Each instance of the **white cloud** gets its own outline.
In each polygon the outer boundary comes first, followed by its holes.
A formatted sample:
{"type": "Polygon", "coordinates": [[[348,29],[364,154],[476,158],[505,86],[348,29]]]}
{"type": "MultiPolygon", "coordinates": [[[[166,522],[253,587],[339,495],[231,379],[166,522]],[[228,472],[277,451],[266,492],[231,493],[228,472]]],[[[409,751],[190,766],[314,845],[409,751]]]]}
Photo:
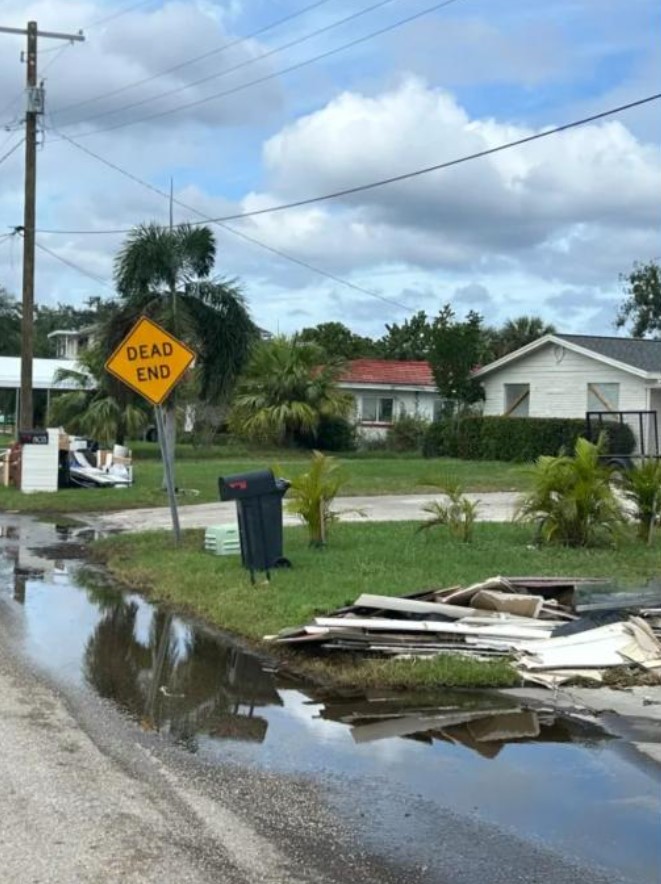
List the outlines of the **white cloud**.
{"type": "MultiPolygon", "coordinates": [[[[214,217],[362,183],[485,149],[592,110],[646,92],[656,66],[648,52],[650,1],[640,0],[645,14],[620,17],[622,35],[606,16],[587,33],[566,23],[594,21],[595,0],[561,0],[556,14],[534,23],[519,14],[525,3],[508,0],[496,21],[477,0],[462,20],[460,6],[422,28],[401,30],[402,41],[366,43],[361,52],[307,69],[307,73],[167,117],[152,125],[129,127],[82,141],[87,147],[165,191],[173,175],[176,196],[214,217]],[[615,66],[601,89],[582,89],[603,59],[617,54],[620,45],[634,60],[621,78],[615,66]],[[506,99],[490,106],[493,83],[510,83],[530,97],[530,114],[511,113],[506,99]],[[422,38],[419,62],[416,66],[410,44],[422,38]],[[427,72],[430,84],[410,72],[427,72]],[[544,106],[569,108],[543,114],[544,106]]],[[[605,330],[620,294],[618,276],[637,259],[658,258],[660,162],[656,143],[658,108],[650,108],[488,158],[332,203],[231,223],[250,236],[404,305],[430,312],[456,297],[459,312],[473,306],[494,322],[518,313],[541,312],[565,331],[605,330]]],[[[248,3],[158,1],[89,31],[87,43],[67,48],[46,72],[49,107],[54,109],[148,76],[264,24],[248,3]]],[[[337,317],[368,333],[381,334],[384,322],[401,321],[407,312],[347,288],[218,229],[218,273],[240,276],[260,324],[284,330],[337,317]]],[[[50,135],[39,155],[38,228],[126,228],[145,220],[167,220],[167,201],[50,135]]],[[[83,129],[175,105],[274,69],[261,64],[162,101],[150,98],[260,52],[265,46],[250,43],[127,92],[79,109],[79,116],[148,97],[151,104],[87,124],[83,129]]],[[[22,25],[33,16],[42,27],[73,31],[110,13],[112,5],[95,0],[39,0],[26,7],[17,0],[5,0],[2,23],[22,25]]],[[[121,236],[39,235],[41,242],[92,273],[109,279],[121,236]]],[[[99,287],[42,253],[37,264],[37,299],[79,301],[99,287]]],[[[0,234],[22,220],[22,150],[0,166],[0,234]]],[[[0,107],[21,91],[24,69],[17,59],[23,40],[0,37],[0,107]]],[[[20,290],[20,242],[0,243],[0,284],[20,290]]],[[[330,9],[300,20],[267,39],[270,46],[331,20],[330,9]]],[[[341,39],[335,34],[320,43],[323,50],[341,39]]],[[[176,207],[176,220],[195,217],[176,207]]],[[[616,0],[603,0],[615,16],[616,0]]],[[[56,55],[43,54],[42,67],[56,55]]]]}

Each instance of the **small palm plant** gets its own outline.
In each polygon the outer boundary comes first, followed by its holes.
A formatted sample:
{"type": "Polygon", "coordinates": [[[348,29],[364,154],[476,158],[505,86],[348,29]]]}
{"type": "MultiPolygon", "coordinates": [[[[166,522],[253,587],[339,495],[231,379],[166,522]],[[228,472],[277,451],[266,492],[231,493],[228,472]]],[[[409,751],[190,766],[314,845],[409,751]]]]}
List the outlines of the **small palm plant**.
{"type": "Polygon", "coordinates": [[[602,433],[596,445],[583,438],[577,439],[573,456],[562,454],[556,457],[541,456],[532,470],[533,488],[523,499],[516,516],[517,520],[537,523],[539,541],[574,547],[584,547],[596,545],[605,541],[615,542],[625,521],[624,510],[614,493],[611,483],[612,468],[602,461],[607,439],[602,433]]]}
{"type": "Polygon", "coordinates": [[[326,543],[328,528],[338,518],[331,510],[331,505],[346,478],[340,471],[340,465],[336,458],[314,451],[309,469],[291,480],[287,505],[288,512],[298,515],[308,527],[310,546],[323,547],[326,543]]]}
{"type": "Polygon", "coordinates": [[[625,498],[635,505],[635,516],[637,523],[639,537],[648,543],[652,542],[654,528],[661,516],[661,461],[655,458],[646,458],[639,464],[624,472],[622,482],[625,498]]]}
{"type": "Polygon", "coordinates": [[[418,527],[418,532],[438,526],[447,526],[451,535],[465,543],[472,542],[479,501],[472,501],[464,496],[463,488],[457,483],[449,482],[441,486],[448,499],[447,503],[440,501],[434,501],[422,508],[431,515],[430,519],[418,527]]]}

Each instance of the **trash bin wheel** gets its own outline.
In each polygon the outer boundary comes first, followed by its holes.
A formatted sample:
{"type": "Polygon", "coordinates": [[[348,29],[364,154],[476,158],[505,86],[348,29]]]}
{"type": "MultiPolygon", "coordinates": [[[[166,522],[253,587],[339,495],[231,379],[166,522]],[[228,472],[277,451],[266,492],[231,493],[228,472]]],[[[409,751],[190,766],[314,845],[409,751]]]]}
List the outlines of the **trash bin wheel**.
{"type": "Polygon", "coordinates": [[[288,558],[284,557],[279,557],[275,562],[273,566],[275,568],[292,568],[292,562],[288,558]]]}

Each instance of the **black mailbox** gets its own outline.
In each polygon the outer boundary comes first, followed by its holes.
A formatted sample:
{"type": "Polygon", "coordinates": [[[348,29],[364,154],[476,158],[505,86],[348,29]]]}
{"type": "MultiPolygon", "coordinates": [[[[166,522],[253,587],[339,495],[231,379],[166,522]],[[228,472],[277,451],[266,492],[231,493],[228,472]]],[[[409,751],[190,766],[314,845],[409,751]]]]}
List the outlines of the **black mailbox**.
{"type": "Polygon", "coordinates": [[[219,478],[219,491],[221,501],[243,500],[276,492],[276,481],[272,470],[261,470],[248,473],[238,474],[223,478],[219,478]]]}
{"type": "Polygon", "coordinates": [[[218,478],[219,494],[222,501],[236,501],[241,548],[242,564],[250,571],[253,582],[255,570],[264,570],[269,577],[270,568],[292,565],[283,555],[283,521],[282,500],[290,484],[285,480],[275,478],[271,469],[251,472],[218,478]]]}

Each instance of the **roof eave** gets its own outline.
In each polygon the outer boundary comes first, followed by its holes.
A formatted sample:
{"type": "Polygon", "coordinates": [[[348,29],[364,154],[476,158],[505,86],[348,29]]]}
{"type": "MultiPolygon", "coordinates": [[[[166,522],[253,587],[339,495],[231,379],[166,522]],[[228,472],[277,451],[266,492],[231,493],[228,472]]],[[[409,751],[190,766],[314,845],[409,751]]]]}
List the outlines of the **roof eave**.
{"type": "Polygon", "coordinates": [[[505,356],[474,372],[473,377],[479,378],[498,370],[502,367],[528,355],[549,343],[553,343],[585,357],[590,358],[646,380],[655,380],[659,377],[659,373],[652,373],[604,355],[595,351],[572,342],[553,334],[549,334],[505,356]]]}

